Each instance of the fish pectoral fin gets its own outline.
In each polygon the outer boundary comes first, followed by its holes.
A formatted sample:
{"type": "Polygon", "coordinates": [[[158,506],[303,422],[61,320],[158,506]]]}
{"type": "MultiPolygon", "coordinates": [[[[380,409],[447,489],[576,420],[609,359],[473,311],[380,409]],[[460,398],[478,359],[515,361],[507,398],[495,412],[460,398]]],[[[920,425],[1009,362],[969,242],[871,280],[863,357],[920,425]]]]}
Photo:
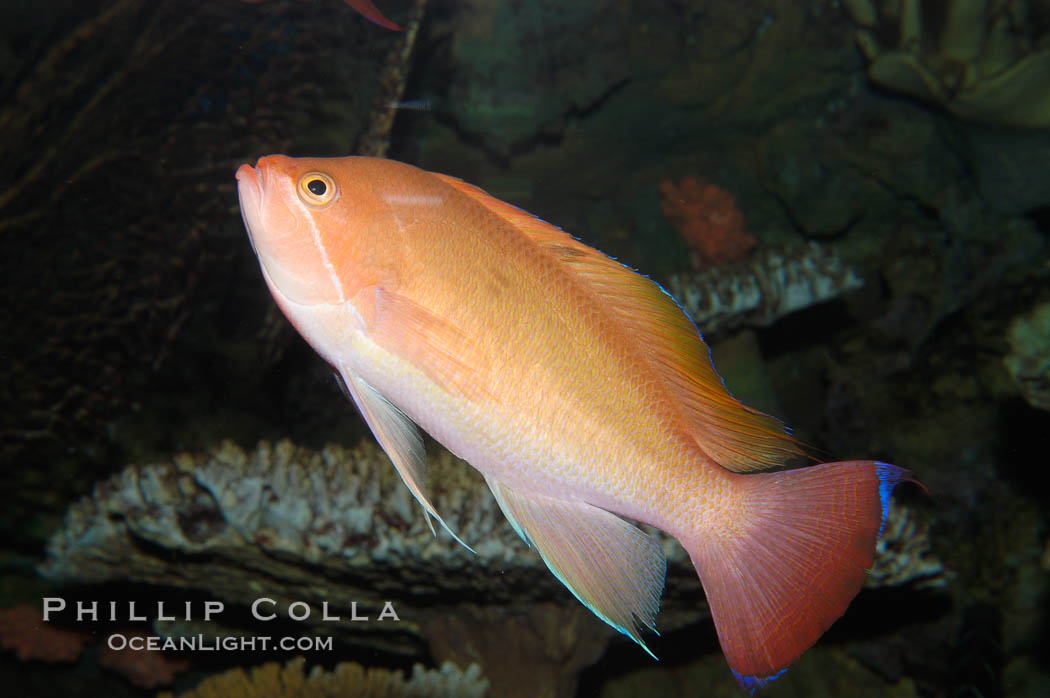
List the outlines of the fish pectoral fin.
{"type": "Polygon", "coordinates": [[[432,516],[458,542],[472,552],[476,552],[455,534],[437,512],[424,491],[425,450],[420,431],[412,420],[361,377],[341,366],[338,375],[345,389],[363,416],[374,436],[388,456],[411,493],[423,508],[427,523],[433,533],[432,516]]]}
{"type": "Polygon", "coordinates": [[[371,338],[389,351],[410,361],[449,394],[461,395],[475,401],[480,398],[490,396],[481,377],[486,374],[485,357],[476,350],[472,338],[458,326],[404,295],[379,287],[374,287],[374,318],[368,329],[371,338]]]}
{"type": "Polygon", "coordinates": [[[601,619],[632,639],[652,655],[639,634],[643,626],[655,631],[655,621],[664,582],[666,563],[662,547],[658,541],[630,523],[603,509],[578,500],[565,500],[511,489],[487,475],[486,480],[501,509],[520,537],[535,547],[550,570],[586,606],[601,619]]]}

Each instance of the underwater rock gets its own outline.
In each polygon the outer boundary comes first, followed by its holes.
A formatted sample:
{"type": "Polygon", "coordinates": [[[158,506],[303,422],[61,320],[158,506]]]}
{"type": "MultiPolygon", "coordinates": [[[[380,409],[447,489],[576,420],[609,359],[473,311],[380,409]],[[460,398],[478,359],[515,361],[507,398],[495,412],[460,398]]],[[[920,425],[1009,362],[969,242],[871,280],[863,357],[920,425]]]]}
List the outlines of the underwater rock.
{"type": "Polygon", "coordinates": [[[705,335],[721,332],[746,325],[765,326],[788,314],[832,299],[863,286],[860,277],[832,250],[812,243],[800,250],[760,249],[748,263],[724,265],[696,273],[672,275],[667,290],[674,296],[705,335]]]}
{"type": "MultiPolygon", "coordinates": [[[[842,234],[878,207],[879,197],[870,176],[861,174],[865,170],[849,166],[846,145],[842,138],[811,118],[783,119],[762,135],[756,149],[762,186],[779,201],[793,224],[809,237],[830,237],[842,234]]],[[[923,141],[918,133],[909,133],[910,143],[923,141]]],[[[859,144],[854,141],[850,146],[854,148],[859,144]]]]}
{"type": "Polygon", "coordinates": [[[1009,328],[1008,337],[1011,348],[1010,354],[1004,358],[1004,364],[1026,401],[1037,409],[1050,410],[1050,302],[1038,306],[1029,313],[1015,317],[1009,328]]]}
{"type": "Polygon", "coordinates": [[[0,516],[14,537],[37,539],[38,520],[60,515],[67,501],[87,489],[112,452],[141,453],[165,438],[174,419],[185,435],[197,418],[229,435],[232,420],[268,420],[253,387],[264,374],[253,334],[272,302],[254,286],[238,279],[255,261],[235,211],[234,169],[249,154],[290,151],[348,152],[367,123],[368,107],[389,48],[401,35],[369,28],[345,3],[267,3],[110,0],[105,2],[1,4],[2,45],[17,36],[17,49],[4,70],[4,99],[0,101],[0,150],[6,173],[0,182],[0,271],[9,290],[0,320],[0,351],[8,365],[0,392],[0,460],[23,463],[10,484],[17,489],[45,493],[16,502],[0,516]],[[218,388],[210,373],[224,359],[228,381],[218,388]],[[244,401],[225,391],[230,385],[248,388],[244,401]],[[207,346],[208,359],[198,361],[194,347],[207,346]],[[37,474],[47,471],[46,484],[33,484],[37,474]]]}
{"type": "MultiPolygon", "coordinates": [[[[444,663],[439,670],[427,670],[417,663],[413,668],[411,677],[407,678],[401,673],[377,668],[366,668],[352,662],[339,663],[329,672],[316,665],[307,673],[304,669],[306,658],[296,657],[283,666],[272,662],[251,669],[250,674],[239,667],[207,678],[191,690],[178,694],[178,698],[225,698],[229,696],[255,696],[259,698],[482,698],[487,695],[488,684],[477,665],[471,665],[464,672],[451,663],[444,663]]],[[[175,698],[172,692],[163,692],[157,698],[175,698]]]]}
{"type": "Polygon", "coordinates": [[[976,177],[979,190],[983,199],[994,212],[1006,215],[1015,215],[1050,206],[1050,179],[1044,175],[1050,170],[1050,130],[1025,130],[969,124],[962,127],[970,168],[976,177]]]}
{"type": "Polygon", "coordinates": [[[462,11],[449,42],[453,64],[448,71],[448,107],[459,131],[470,134],[504,158],[518,147],[541,138],[544,133],[563,130],[563,122],[594,107],[627,80],[631,70],[630,58],[624,50],[634,25],[623,3],[607,0],[590,3],[567,3],[556,0],[531,0],[527,2],[475,2],[462,11]]]}
{"type": "Polygon", "coordinates": [[[869,60],[870,79],[884,86],[939,105],[964,118],[1007,125],[1040,128],[1050,125],[1050,45],[1050,36],[1033,35],[1039,26],[1027,16],[1036,9],[1026,1],[952,0],[937,3],[920,0],[900,0],[878,3],[873,0],[845,0],[843,4],[858,27],[857,40],[869,60]]]}

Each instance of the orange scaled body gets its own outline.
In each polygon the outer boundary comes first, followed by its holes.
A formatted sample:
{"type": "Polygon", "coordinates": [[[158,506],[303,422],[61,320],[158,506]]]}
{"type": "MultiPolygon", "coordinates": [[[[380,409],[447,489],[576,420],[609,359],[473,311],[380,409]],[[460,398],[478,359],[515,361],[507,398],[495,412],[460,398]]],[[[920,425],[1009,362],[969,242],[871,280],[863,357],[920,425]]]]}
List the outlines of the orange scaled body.
{"type": "Polygon", "coordinates": [[[553,227],[458,180],[392,161],[368,158],[296,159],[274,155],[237,171],[242,212],[267,284],[284,313],[324,359],[335,368],[376,437],[428,515],[442,522],[423,490],[423,446],[416,424],[480,471],[517,532],[537,548],[549,568],[598,616],[643,646],[642,628],[653,628],[666,567],[661,545],[621,516],[654,525],[678,539],[689,553],[704,586],[726,658],[741,684],[750,689],[774,677],[803,652],[844,610],[863,583],[894,485],[906,471],[874,461],[855,461],[761,474],[801,451],[776,420],[743,406],[726,391],[693,324],[657,285],[553,227]]]}

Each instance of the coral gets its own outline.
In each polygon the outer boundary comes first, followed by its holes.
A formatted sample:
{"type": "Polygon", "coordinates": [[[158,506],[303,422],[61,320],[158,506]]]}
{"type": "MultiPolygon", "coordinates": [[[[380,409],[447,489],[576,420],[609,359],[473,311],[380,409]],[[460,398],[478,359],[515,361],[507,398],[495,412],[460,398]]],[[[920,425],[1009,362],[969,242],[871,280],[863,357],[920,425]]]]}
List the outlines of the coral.
{"type": "MultiPolygon", "coordinates": [[[[132,649],[129,645],[116,650],[107,643],[101,650],[99,656],[99,664],[104,667],[127,678],[133,684],[144,689],[152,689],[170,684],[174,681],[176,675],[188,669],[190,665],[189,660],[174,657],[161,650],[132,649]]],[[[149,638],[149,634],[138,631],[122,632],[125,637],[149,638]]]]}
{"type": "Polygon", "coordinates": [[[746,258],[748,254],[756,245],[755,239],[747,233],[743,215],[737,207],[734,197],[728,192],[699,178],[687,176],[676,186],[672,180],[661,181],[659,185],[661,196],[661,209],[685,240],[694,255],[694,266],[698,268],[746,258]]]}
{"type": "Polygon", "coordinates": [[[882,536],[877,544],[875,563],[865,584],[869,587],[892,587],[908,585],[918,589],[945,587],[948,580],[942,562],[932,554],[928,533],[928,524],[909,508],[894,505],[886,522],[882,536]]]}
{"type": "MultiPolygon", "coordinates": [[[[330,445],[318,453],[283,441],[275,445],[265,442],[249,453],[228,442],[204,454],[178,454],[173,462],[130,467],[97,485],[93,494],[70,507],[64,528],[52,537],[41,573],[57,581],[97,583],[115,579],[204,590],[232,601],[252,600],[261,593],[280,598],[319,603],[331,599],[375,598],[380,594],[432,608],[435,591],[477,603],[503,604],[547,600],[561,588],[551,575],[536,573],[543,568],[541,559],[514,534],[476,470],[442,450],[427,463],[431,499],[452,528],[476,549],[473,555],[442,532],[433,536],[389,460],[368,438],[352,449],[330,445]]],[[[695,573],[682,548],[670,538],[660,533],[668,560],[668,590],[696,586],[695,573]]],[[[665,595],[663,606],[673,605],[675,593],[665,595]]]]}
{"type": "MultiPolygon", "coordinates": [[[[339,663],[329,673],[315,665],[309,673],[304,671],[305,659],[298,656],[283,666],[273,662],[253,668],[250,673],[238,668],[207,678],[192,690],[179,694],[177,698],[226,698],[230,697],[257,698],[481,698],[487,694],[488,684],[477,665],[470,665],[465,672],[450,663],[443,664],[439,670],[427,670],[418,664],[414,665],[411,677],[406,679],[402,673],[376,668],[365,668],[353,662],[339,663]]],[[[171,692],[160,693],[158,698],[176,698],[171,692]]]]}
{"type": "Polygon", "coordinates": [[[669,279],[668,290],[675,297],[706,336],[747,325],[768,325],[788,314],[837,297],[863,285],[859,276],[831,249],[812,243],[799,250],[764,249],[746,264],[720,267],[689,274],[676,274],[669,279]]]}
{"type": "MultiPolygon", "coordinates": [[[[73,662],[79,658],[87,645],[95,640],[91,634],[58,627],[42,621],[40,610],[25,603],[10,608],[0,609],[0,646],[14,651],[21,661],[38,660],[48,662],[73,662]]],[[[114,649],[107,644],[99,652],[99,664],[123,676],[137,686],[150,689],[169,684],[174,680],[176,674],[189,668],[189,661],[171,657],[160,651],[134,650],[129,647],[114,649]]],[[[144,638],[150,636],[140,631],[130,631],[122,633],[126,637],[136,636],[144,638]]]]}
{"type": "Polygon", "coordinates": [[[1037,409],[1050,410],[1050,301],[1035,307],[1031,312],[1015,317],[1009,326],[1008,335],[1011,351],[1004,359],[1004,363],[1010,375],[1027,402],[1037,409]]]}
{"type": "MultiPolygon", "coordinates": [[[[300,560],[342,571],[358,570],[372,577],[368,570],[377,566],[400,569],[404,584],[450,581],[434,579],[434,569],[457,569],[470,562],[502,563],[529,550],[516,538],[473,470],[444,451],[431,462],[428,475],[435,483],[430,496],[455,531],[476,544],[476,556],[445,535],[433,536],[389,461],[375,443],[367,439],[352,450],[330,445],[320,452],[296,447],[289,442],[263,443],[249,453],[228,442],[203,455],[179,454],[172,463],[133,466],[97,486],[93,495],[70,508],[66,530],[52,538],[45,573],[58,578],[98,581],[124,575],[119,567],[106,568],[104,552],[114,543],[133,536],[173,551],[199,553],[254,547],[266,555],[300,560]],[[411,568],[418,568],[421,577],[413,580],[411,568]]],[[[454,582],[470,589],[472,580],[454,582]]],[[[373,580],[383,586],[383,572],[373,580]]]]}
{"type": "MultiPolygon", "coordinates": [[[[452,528],[477,550],[473,555],[441,531],[434,537],[388,459],[370,439],[350,450],[331,445],[319,452],[293,446],[290,442],[263,443],[249,453],[228,442],[203,455],[179,454],[173,462],[130,467],[96,486],[95,492],[69,508],[65,529],[53,535],[41,573],[58,581],[95,583],[117,580],[190,591],[244,606],[263,596],[276,600],[276,612],[284,616],[291,601],[307,603],[312,612],[296,629],[401,654],[459,663],[479,661],[501,696],[534,695],[537,686],[559,687],[556,696],[572,695],[577,673],[598,655],[614,632],[580,606],[545,568],[539,556],[514,534],[476,471],[443,450],[428,461],[431,500],[452,528]],[[352,600],[373,622],[323,622],[321,604],[345,618],[352,600]],[[391,601],[401,621],[380,623],[375,616],[381,602],[391,601]],[[508,664],[500,649],[508,647],[531,668],[528,673],[508,664]]],[[[695,570],[680,544],[647,526],[662,542],[668,565],[659,623],[662,633],[702,620],[708,613],[699,599],[695,570]]],[[[199,628],[165,628],[162,634],[195,636],[199,628]]],[[[903,575],[876,575],[874,585],[884,578],[904,584],[903,575]]],[[[895,560],[903,543],[885,553],[895,560]]],[[[880,552],[875,569],[889,565],[880,552]]],[[[895,540],[915,533],[904,528],[895,540]]],[[[205,632],[225,632],[214,626],[205,632]]]]}
{"type": "Polygon", "coordinates": [[[845,0],[844,5],[859,28],[856,39],[870,61],[869,76],[877,83],[939,105],[960,116],[971,119],[1008,125],[1042,128],[1050,125],[1050,66],[1050,35],[1038,35],[1038,24],[1027,17],[1036,9],[1024,0],[950,0],[936,3],[928,0],[898,0],[877,3],[872,0],[845,0]]]}
{"type": "Polygon", "coordinates": [[[79,658],[85,646],[92,639],[88,634],[53,626],[43,622],[41,618],[41,611],[27,604],[21,604],[8,608],[0,609],[0,646],[14,651],[20,660],[39,660],[47,662],[72,662],[79,658]]]}
{"type": "Polygon", "coordinates": [[[89,582],[124,580],[202,591],[228,602],[249,603],[261,595],[276,599],[281,608],[299,599],[316,609],[301,627],[352,642],[368,635],[368,644],[399,653],[420,655],[424,644],[414,623],[322,623],[319,604],[336,599],[343,614],[350,599],[375,612],[382,600],[393,599],[400,615],[417,620],[431,613],[451,613],[457,603],[526,604],[565,596],[556,579],[544,572],[541,559],[514,534],[475,470],[443,451],[428,463],[431,499],[453,529],[476,549],[475,556],[442,532],[434,536],[388,459],[371,440],[351,449],[330,446],[319,452],[297,447],[286,441],[273,445],[264,442],[248,453],[228,442],[205,454],[180,454],[170,463],[134,466],[97,485],[93,494],[69,508],[65,529],[53,535],[42,573],[58,580],[89,582]]]}

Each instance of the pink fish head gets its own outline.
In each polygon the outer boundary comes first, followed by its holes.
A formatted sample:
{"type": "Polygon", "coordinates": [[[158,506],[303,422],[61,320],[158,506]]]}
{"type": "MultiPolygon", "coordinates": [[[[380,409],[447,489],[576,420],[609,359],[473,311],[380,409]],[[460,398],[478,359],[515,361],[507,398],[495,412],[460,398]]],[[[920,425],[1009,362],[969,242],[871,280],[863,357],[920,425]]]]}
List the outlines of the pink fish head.
{"type": "Polygon", "coordinates": [[[415,257],[413,241],[428,229],[419,223],[439,215],[447,189],[423,172],[393,161],[364,158],[291,158],[280,154],[261,157],[254,168],[243,164],[237,172],[238,190],[244,221],[270,290],[292,322],[299,322],[308,307],[353,305],[359,312],[370,312],[354,299],[362,289],[380,286],[394,291],[415,257]]]}
{"type": "Polygon", "coordinates": [[[289,176],[290,166],[296,161],[280,156],[261,157],[255,168],[243,164],[237,172],[238,192],[243,217],[254,249],[259,259],[265,279],[278,301],[289,301],[295,304],[310,306],[334,301],[339,296],[334,277],[327,272],[323,250],[317,243],[312,216],[304,215],[304,209],[309,211],[311,206],[324,207],[339,198],[338,188],[322,176],[299,184],[298,178],[289,176]],[[306,194],[298,191],[301,186],[306,194]]]}

